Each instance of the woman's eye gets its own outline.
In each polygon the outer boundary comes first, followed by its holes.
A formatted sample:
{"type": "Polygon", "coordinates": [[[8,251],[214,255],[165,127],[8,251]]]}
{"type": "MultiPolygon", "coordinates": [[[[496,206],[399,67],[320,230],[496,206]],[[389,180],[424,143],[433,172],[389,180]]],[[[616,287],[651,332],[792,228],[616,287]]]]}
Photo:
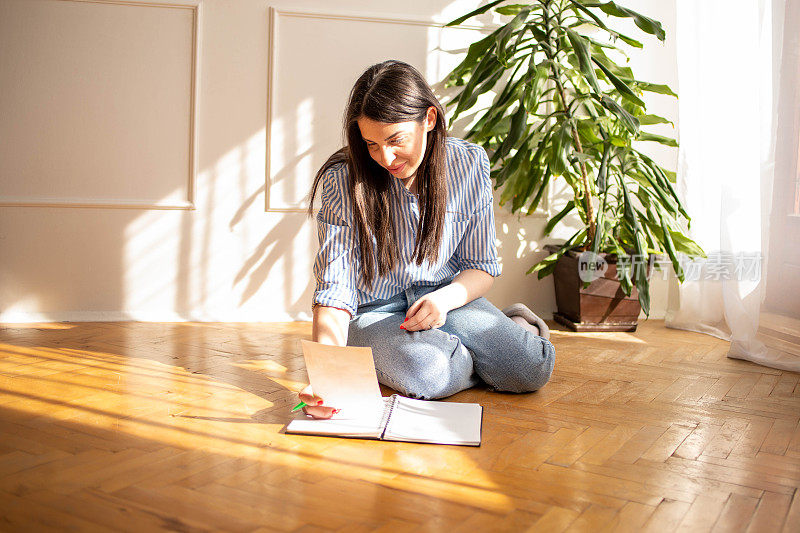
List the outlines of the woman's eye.
{"type": "Polygon", "coordinates": [[[367,144],[368,150],[373,151],[378,148],[376,144],[367,144]]]}
{"type": "Polygon", "coordinates": [[[400,138],[396,138],[392,141],[394,145],[399,145],[405,142],[405,137],[398,137],[400,138]]]}

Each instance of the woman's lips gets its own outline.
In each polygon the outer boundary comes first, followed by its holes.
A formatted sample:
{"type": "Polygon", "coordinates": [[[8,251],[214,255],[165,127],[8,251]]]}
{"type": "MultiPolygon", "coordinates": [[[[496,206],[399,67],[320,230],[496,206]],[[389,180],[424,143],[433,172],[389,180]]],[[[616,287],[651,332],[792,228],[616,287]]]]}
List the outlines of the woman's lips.
{"type": "Polygon", "coordinates": [[[392,174],[396,173],[403,169],[405,167],[405,163],[402,164],[396,167],[389,167],[388,169],[392,174]]]}

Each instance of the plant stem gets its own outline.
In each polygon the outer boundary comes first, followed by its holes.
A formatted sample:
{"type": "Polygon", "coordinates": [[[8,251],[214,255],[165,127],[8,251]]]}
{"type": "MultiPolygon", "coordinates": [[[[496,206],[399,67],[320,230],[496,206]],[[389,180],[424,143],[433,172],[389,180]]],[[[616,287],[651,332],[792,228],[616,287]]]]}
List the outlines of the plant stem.
{"type": "MultiPolygon", "coordinates": [[[[572,134],[575,144],[575,149],[578,154],[583,154],[583,149],[573,117],[568,105],[564,88],[561,82],[561,72],[557,64],[557,51],[558,45],[556,40],[544,47],[544,51],[550,61],[550,64],[557,91],[561,99],[565,114],[570,123],[572,134]]],[[[593,243],[596,228],[594,210],[592,203],[593,195],[591,191],[589,179],[584,160],[579,159],[579,166],[581,173],[581,180],[584,190],[585,209],[587,218],[588,229],[587,234],[586,243],[593,243]]],[[[544,20],[546,28],[546,34],[550,40],[551,25],[550,14],[549,10],[550,6],[550,1],[546,0],[543,4],[544,20]]]]}

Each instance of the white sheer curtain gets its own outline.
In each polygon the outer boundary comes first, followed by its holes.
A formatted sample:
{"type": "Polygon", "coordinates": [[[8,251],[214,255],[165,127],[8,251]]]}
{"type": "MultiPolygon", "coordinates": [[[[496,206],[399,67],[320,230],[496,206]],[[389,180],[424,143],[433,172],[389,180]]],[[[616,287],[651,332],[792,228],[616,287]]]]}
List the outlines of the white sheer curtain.
{"type": "MultiPolygon", "coordinates": [[[[776,165],[776,144],[796,133],[776,117],[791,110],[781,109],[779,103],[798,100],[778,97],[799,89],[786,81],[796,79],[794,72],[800,65],[796,54],[781,57],[787,41],[798,45],[796,21],[784,20],[787,6],[800,0],[677,0],[677,48],[680,141],[678,182],[692,220],[690,235],[710,254],[708,260],[685,264],[686,283],[671,289],[666,326],[710,334],[732,341],[728,357],[745,359],[782,369],[800,371],[800,356],[765,346],[758,337],[760,313],[765,294],[771,208],[776,165]]],[[[796,169],[796,163],[777,165],[782,169],[796,169]]],[[[787,243],[798,243],[798,235],[791,235],[787,243]]],[[[783,151],[781,157],[791,157],[790,151],[783,151]]]]}

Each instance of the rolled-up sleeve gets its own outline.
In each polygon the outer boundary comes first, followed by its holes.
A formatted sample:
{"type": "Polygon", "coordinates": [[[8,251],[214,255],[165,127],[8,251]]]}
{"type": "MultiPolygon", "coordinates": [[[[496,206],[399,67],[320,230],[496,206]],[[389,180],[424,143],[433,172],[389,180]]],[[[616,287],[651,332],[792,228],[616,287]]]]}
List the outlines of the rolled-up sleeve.
{"type": "Polygon", "coordinates": [[[355,315],[358,303],[358,297],[356,275],[356,246],[353,229],[350,224],[351,217],[345,215],[345,189],[346,171],[344,165],[338,165],[328,169],[323,177],[321,206],[316,218],[318,230],[319,248],[313,267],[316,283],[316,288],[313,298],[313,304],[338,308],[348,311],[351,315],[355,315]]]}
{"type": "Polygon", "coordinates": [[[477,174],[476,208],[469,218],[466,229],[455,253],[461,270],[472,269],[482,270],[495,277],[501,274],[502,269],[498,259],[496,244],[496,235],[493,202],[492,185],[490,175],[489,161],[485,151],[480,148],[475,170],[477,174]]]}

